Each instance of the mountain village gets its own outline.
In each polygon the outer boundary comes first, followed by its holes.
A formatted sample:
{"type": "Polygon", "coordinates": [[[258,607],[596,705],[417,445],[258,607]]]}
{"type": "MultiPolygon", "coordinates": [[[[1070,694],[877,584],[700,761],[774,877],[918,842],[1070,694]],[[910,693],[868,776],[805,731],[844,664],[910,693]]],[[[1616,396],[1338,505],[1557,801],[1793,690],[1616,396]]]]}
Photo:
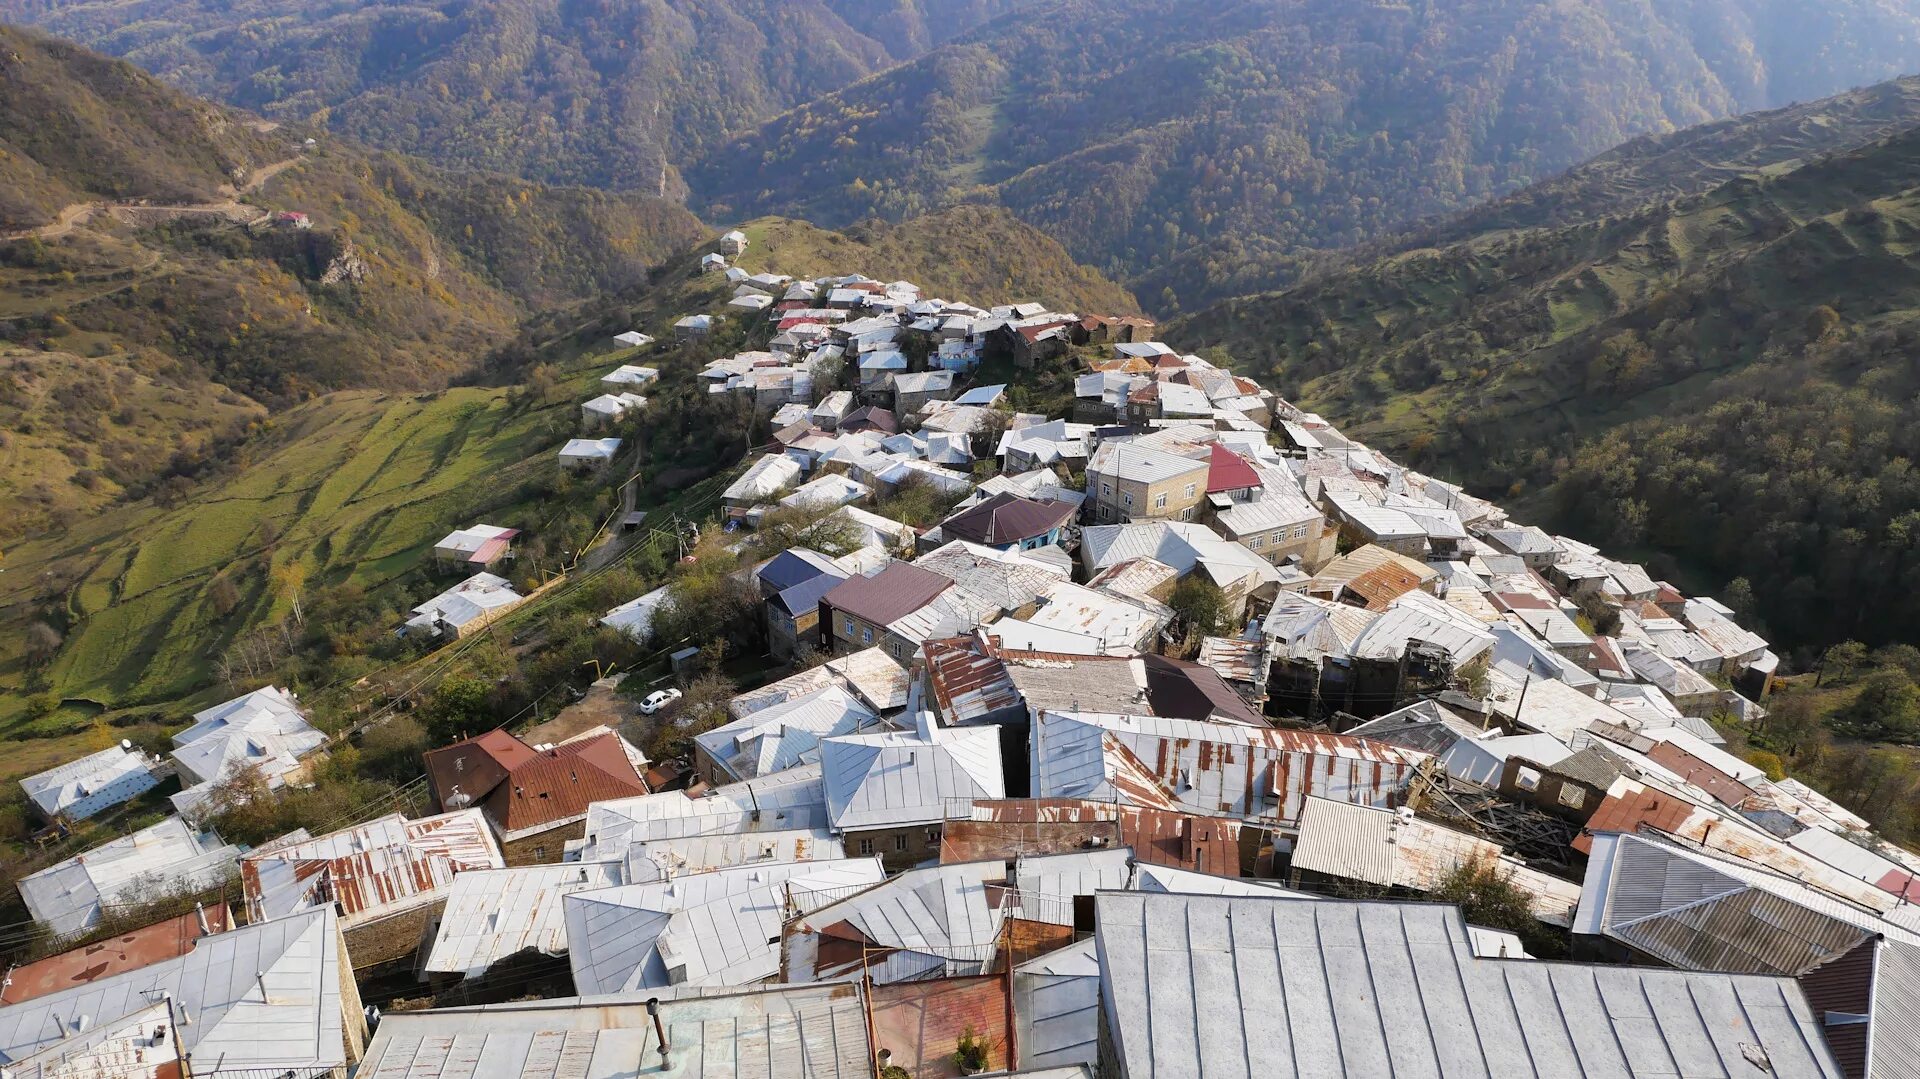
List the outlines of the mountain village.
{"type": "MultiPolygon", "coordinates": [[[[275,790],[299,786],[330,743],[296,693],[268,685],[184,719],[166,759],[118,745],[23,781],[48,822],[85,820],[178,779],[172,816],[21,879],[33,918],[81,946],[12,968],[0,984],[0,1075],[10,1079],[696,1076],[915,1079],[974,1074],[1115,1079],[1352,1074],[1854,1078],[1920,1075],[1920,860],[1809,786],[1749,762],[1728,747],[1727,731],[1764,722],[1777,657],[1728,607],[1390,459],[1254,381],[1157,340],[1152,320],[1021,304],[981,308],[859,275],[801,279],[736,266],[751,238],[723,234],[700,267],[731,294],[712,309],[623,333],[555,468],[618,479],[632,453],[608,428],[647,415],[672,379],[745,404],[770,433],[700,527],[741,544],[781,519],[837,542],[762,552],[742,574],[766,648],[761,674],[678,759],[652,759],[630,731],[600,722],[546,737],[493,730],[425,754],[431,814],[387,814],[245,848],[215,834],[212,808],[236,773],[275,790]],[[131,894],[200,894],[225,880],[243,897],[100,939],[96,931],[131,894]],[[742,324],[759,348],[677,371],[648,354],[742,324]],[[1014,408],[1020,382],[1064,369],[1071,402],[1047,415],[1014,408]],[[884,514],[904,490],[944,508],[930,526],[884,514]]],[[[446,583],[395,631],[447,645],[481,632],[529,600],[508,578],[520,532],[457,520],[430,553],[446,583]]],[[[671,656],[642,719],[671,726],[698,650],[654,633],[670,582],[606,613],[605,624],[671,656]]]]}

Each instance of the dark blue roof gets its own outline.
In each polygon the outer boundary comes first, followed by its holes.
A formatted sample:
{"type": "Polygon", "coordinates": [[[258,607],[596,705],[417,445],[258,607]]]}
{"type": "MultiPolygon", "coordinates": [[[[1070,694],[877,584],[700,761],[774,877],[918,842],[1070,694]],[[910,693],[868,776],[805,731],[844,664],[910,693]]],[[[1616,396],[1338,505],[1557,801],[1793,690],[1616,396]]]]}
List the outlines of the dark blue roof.
{"type": "Polygon", "coordinates": [[[817,607],[824,596],[848,576],[844,573],[835,569],[820,574],[810,580],[781,591],[774,600],[790,615],[797,616],[807,610],[817,607]]]}
{"type": "Polygon", "coordinates": [[[766,586],[775,591],[781,591],[812,580],[826,572],[838,572],[824,555],[804,548],[796,548],[781,552],[758,570],[758,577],[766,586]]]}

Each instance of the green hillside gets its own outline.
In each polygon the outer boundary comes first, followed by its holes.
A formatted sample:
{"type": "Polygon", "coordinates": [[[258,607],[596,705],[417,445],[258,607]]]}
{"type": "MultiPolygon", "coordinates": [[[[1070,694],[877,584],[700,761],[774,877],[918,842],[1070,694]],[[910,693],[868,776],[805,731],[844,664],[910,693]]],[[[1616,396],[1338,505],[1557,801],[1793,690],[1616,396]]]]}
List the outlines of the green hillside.
{"type": "Polygon", "coordinates": [[[1470,0],[1377,5],[1328,0],[1206,5],[1165,0],[1051,0],[996,22],[906,65],[802,107],[711,153],[686,172],[699,210],[711,218],[772,212],[838,225],[873,214],[899,218],[967,199],[1000,201],[1130,287],[1161,313],[1283,282],[1306,253],[1358,244],[1424,217],[1517,189],[1635,136],[1822,95],[1905,73],[1920,42],[1920,12],[1871,0],[1688,0],[1652,5],[1630,0],[1470,0]]]}
{"type": "MultiPolygon", "coordinates": [[[[1342,422],[1352,432],[1608,546],[1647,553],[1657,567],[1712,591],[1745,577],[1776,640],[1790,645],[1920,639],[1920,617],[1904,605],[1842,601],[1870,583],[1920,584],[1912,537],[1920,512],[1920,486],[1912,482],[1920,376],[1908,359],[1920,337],[1920,126],[1910,82],[1872,93],[1908,117],[1905,129],[1846,151],[1782,159],[1770,152],[1746,159],[1761,170],[1727,180],[1738,164],[1704,157],[1690,180],[1679,163],[1705,143],[1697,135],[1647,147],[1472,215],[1490,230],[1440,247],[1418,247],[1312,279],[1286,292],[1231,301],[1176,323],[1168,335],[1189,347],[1218,347],[1299,404],[1342,422]],[[1637,189],[1652,198],[1621,212],[1637,189]],[[1667,190],[1703,190],[1668,203],[1667,190]],[[1663,163],[1635,175],[1632,161],[1663,163]]],[[[1818,107],[1753,119],[1758,129],[1806,126],[1818,107]]],[[[1708,141],[1735,148],[1763,142],[1724,126],[1708,141]]],[[[1458,222],[1434,231],[1472,231],[1458,222]]]]}
{"type": "Polygon", "coordinates": [[[325,391],[355,387],[429,389],[469,371],[531,312],[644,281],[647,268],[706,232],[682,207],[656,198],[541,185],[490,174],[456,173],[328,138],[309,146],[299,128],[274,126],[179,94],[126,64],[11,28],[0,29],[0,182],[0,508],[0,540],[73,524],[77,514],[181,485],[236,464],[228,453],[264,415],[325,391]],[[305,214],[307,229],[276,222],[277,212],[305,214]]]}
{"type": "Polygon", "coordinates": [[[639,0],[621,4],[570,4],[547,0],[481,0],[461,4],[380,0],[293,6],[261,0],[0,0],[0,18],[29,23],[131,61],[191,93],[253,110],[271,119],[323,123],[336,133],[447,164],[512,173],[533,179],[671,194],[677,190],[676,166],[726,136],[917,54],[1022,3],[1014,0],[639,0]]]}
{"type": "MultiPolygon", "coordinates": [[[[535,317],[462,386],[428,393],[351,390],[321,394],[266,419],[244,411],[234,418],[251,425],[222,468],[9,546],[0,573],[0,732],[24,746],[0,776],[50,761],[97,736],[99,721],[139,725],[178,714],[223,692],[222,670],[281,639],[292,609],[294,577],[312,627],[329,626],[291,668],[305,689],[351,681],[389,665],[402,612],[446,585],[422,569],[433,539],[478,519],[528,530],[516,572],[539,577],[582,549],[617,503],[610,484],[561,480],[551,454],[579,429],[578,403],[599,392],[598,377],[622,362],[645,362],[664,371],[646,416],[615,431],[642,454],[640,505],[676,506],[714,487],[766,431],[731,398],[708,395],[693,376],[713,356],[765,343],[772,331],[764,319],[732,313],[708,342],[673,346],[671,324],[686,313],[723,311],[732,291],[720,275],[699,273],[700,243],[657,266],[648,282],[535,317]],[[614,348],[611,336],[635,327],[666,342],[639,352],[614,348]],[[34,655],[38,622],[58,640],[48,656],[34,655]]],[[[797,222],[766,218],[745,225],[753,246],[740,265],[800,274],[858,273],[918,280],[931,290],[983,303],[1040,297],[1093,310],[1132,311],[1126,291],[1068,260],[1058,245],[1001,211],[969,208],[900,225],[833,233],[797,222]]]]}

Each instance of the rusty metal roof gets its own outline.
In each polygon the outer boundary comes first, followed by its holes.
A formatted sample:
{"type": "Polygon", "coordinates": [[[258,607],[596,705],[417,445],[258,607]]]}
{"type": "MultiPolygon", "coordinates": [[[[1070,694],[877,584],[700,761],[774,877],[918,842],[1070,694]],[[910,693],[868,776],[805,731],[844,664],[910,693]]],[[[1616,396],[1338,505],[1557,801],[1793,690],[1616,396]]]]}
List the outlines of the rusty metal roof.
{"type": "Polygon", "coordinates": [[[943,720],[950,723],[962,723],[983,718],[1002,710],[1020,706],[1023,700],[1011,679],[1006,666],[989,644],[969,636],[928,641],[923,646],[928,682],[943,720]]]}
{"type": "Polygon", "coordinates": [[[349,927],[433,900],[462,871],[502,867],[502,855],[479,809],[471,809],[409,821],[398,813],[314,839],[305,838],[248,854],[239,864],[250,923],[278,918],[316,906],[337,905],[343,914],[343,925],[349,927]]]}
{"type": "Polygon", "coordinates": [[[1095,846],[1130,847],[1140,862],[1232,876],[1238,873],[1241,821],[1113,802],[1063,798],[976,800],[969,817],[945,822],[940,855],[943,864],[1014,857],[1019,854],[1065,853],[1095,846]]]}
{"type": "Polygon", "coordinates": [[[1311,794],[1386,808],[1397,806],[1416,766],[1426,755],[1366,739],[1319,733],[1145,716],[1051,711],[1042,714],[1032,741],[1034,794],[1048,797],[1119,798],[1139,804],[1291,828],[1311,794]]]}
{"type": "Polygon", "coordinates": [[[189,913],[10,969],[0,987],[0,1005],[12,1005],[187,954],[200,936],[223,932],[232,926],[226,905],[217,903],[201,912],[189,913]],[[207,929],[202,931],[201,917],[205,917],[207,929]]]}

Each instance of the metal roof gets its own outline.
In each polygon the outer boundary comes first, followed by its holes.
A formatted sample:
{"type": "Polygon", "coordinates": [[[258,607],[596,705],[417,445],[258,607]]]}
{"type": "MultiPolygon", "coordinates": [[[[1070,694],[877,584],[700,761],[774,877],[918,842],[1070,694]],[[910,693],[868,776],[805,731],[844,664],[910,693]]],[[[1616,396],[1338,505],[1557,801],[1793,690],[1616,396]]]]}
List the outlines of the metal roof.
{"type": "Polygon", "coordinates": [[[170,994],[181,1020],[169,1032],[186,1052],[193,1074],[217,1074],[224,1070],[258,1069],[267,1074],[292,1071],[302,1075],[346,1065],[347,1032],[342,1008],[343,950],[333,909],[323,908],[198,939],[188,954],[0,1009],[0,1062],[15,1063],[35,1053],[58,1053],[112,1032],[118,1021],[149,1010],[170,994]]]}
{"type": "Polygon", "coordinates": [[[910,563],[895,561],[874,576],[849,578],[822,597],[822,604],[875,625],[884,627],[924,607],[955,583],[949,578],[910,563]]]}
{"type": "Polygon", "coordinates": [[[625,856],[631,844],[658,839],[808,828],[827,823],[820,766],[805,765],[749,781],[708,789],[696,796],[678,791],[594,803],[587,812],[584,837],[577,846],[569,845],[569,856],[587,860],[608,860],[625,856]]]}
{"type": "Polygon", "coordinates": [[[832,831],[823,827],[780,829],[679,837],[632,842],[625,856],[626,883],[640,883],[759,862],[800,862],[837,859],[844,853],[844,844],[832,831]]]}
{"type": "Polygon", "coordinates": [[[1098,899],[1103,1008],[1117,1068],[1131,1079],[1186,1079],[1193,1076],[1377,1076],[1410,1074],[1516,1076],[1712,1076],[1745,1079],[1838,1079],[1842,1074],[1798,985],[1787,979],[1478,958],[1458,909],[1434,904],[1362,903],[1108,893],[1098,899]]]}
{"type": "Polygon", "coordinates": [[[578,862],[465,872],[456,877],[446,894],[446,904],[424,968],[428,973],[452,973],[474,978],[484,974],[494,963],[529,949],[551,957],[567,952],[567,932],[561,902],[566,895],[625,884],[624,862],[606,862],[578,862]]]}
{"type": "Polygon", "coordinates": [[[669,1049],[664,1059],[644,997],[582,998],[392,1014],[385,1016],[356,1075],[360,1079],[617,1079],[637,1075],[673,1079],[868,1079],[873,1069],[865,1006],[857,984],[837,984],[714,993],[685,988],[651,990],[646,997],[657,999],[669,1049]]]}
{"type": "Polygon", "coordinates": [[[822,898],[880,882],[886,876],[877,858],[744,865],[655,882],[574,893],[563,898],[570,963],[577,988],[586,993],[625,992],[676,985],[742,985],[770,979],[779,969],[781,923],[821,904],[822,898]]]}
{"type": "Polygon", "coordinates": [[[117,903],[132,893],[158,885],[169,891],[190,891],[214,886],[231,877],[243,848],[223,843],[214,832],[198,832],[179,817],[169,817],[147,828],[113,840],[20,879],[17,886],[31,916],[62,937],[73,934],[98,924],[105,904],[117,903]]]}
{"type": "Polygon", "coordinates": [[[1425,755],[1365,739],[1327,734],[1145,716],[1047,711],[1041,715],[1032,738],[1032,791],[1036,796],[1106,799],[1287,827],[1296,822],[1308,796],[1317,795],[1369,805],[1396,807],[1415,767],[1425,755]]]}
{"type": "Polygon", "coordinates": [[[1531,869],[1505,856],[1501,845],[1413,816],[1410,811],[1395,811],[1315,797],[1308,799],[1300,818],[1291,867],[1370,884],[1429,892],[1441,886],[1452,872],[1465,865],[1484,864],[1497,868],[1505,878],[1530,896],[1533,912],[1542,922],[1567,926],[1581,898],[1581,885],[1531,869]]]}
{"type": "Polygon", "coordinates": [[[337,905],[349,927],[436,900],[462,871],[503,867],[502,854],[479,809],[469,809],[411,821],[397,813],[317,838],[285,843],[250,853],[239,863],[249,919],[260,922],[319,905],[337,905]]]}
{"type": "Polygon", "coordinates": [[[832,686],[779,703],[696,736],[696,743],[735,780],[744,780],[818,760],[820,739],[888,726],[843,688],[832,686]]]}
{"type": "Polygon", "coordinates": [[[152,771],[158,762],[137,749],[116,745],[22,779],[21,786],[34,805],[48,817],[60,815],[72,820],[85,819],[106,808],[130,800],[159,783],[152,771]]]}
{"type": "Polygon", "coordinates": [[[231,926],[230,910],[223,902],[219,903],[9,969],[0,985],[0,1004],[14,1004],[185,955],[199,937],[227,931],[231,926]]]}
{"type": "Polygon", "coordinates": [[[1005,797],[998,727],[985,726],[859,735],[825,739],[820,748],[828,808],[834,827],[842,831],[944,821],[948,800],[1005,797]]]}

